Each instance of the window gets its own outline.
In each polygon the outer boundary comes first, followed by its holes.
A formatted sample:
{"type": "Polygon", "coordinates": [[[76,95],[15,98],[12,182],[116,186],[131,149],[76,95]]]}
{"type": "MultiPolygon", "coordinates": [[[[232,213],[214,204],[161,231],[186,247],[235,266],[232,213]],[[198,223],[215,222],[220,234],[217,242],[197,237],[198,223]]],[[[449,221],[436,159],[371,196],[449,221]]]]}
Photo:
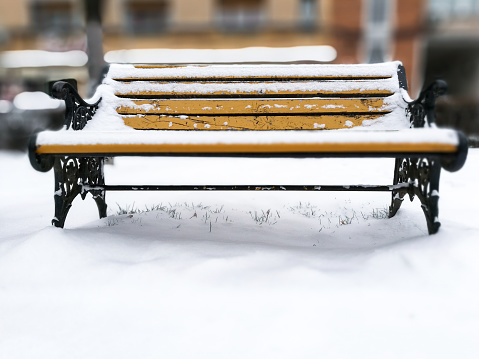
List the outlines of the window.
{"type": "Polygon", "coordinates": [[[169,5],[167,1],[137,0],[139,1],[130,1],[126,3],[126,17],[127,29],[134,34],[153,34],[165,31],[168,26],[168,15],[169,5]]]}
{"type": "Polygon", "coordinates": [[[387,21],[387,1],[379,0],[372,0],[370,3],[370,10],[369,8],[370,13],[369,18],[370,16],[370,22],[374,24],[382,24],[387,21]]]}
{"type": "Polygon", "coordinates": [[[311,30],[315,27],[316,23],[317,7],[317,0],[300,0],[300,27],[306,30],[311,30]]]}
{"type": "Polygon", "coordinates": [[[365,32],[366,56],[366,61],[369,63],[375,63],[387,61],[391,52],[390,46],[391,42],[391,11],[393,0],[369,0],[366,8],[367,10],[365,32]]]}
{"type": "Polygon", "coordinates": [[[261,27],[264,20],[264,5],[262,0],[218,0],[217,22],[219,27],[224,30],[229,31],[253,31],[257,30],[261,27]]]}
{"type": "Polygon", "coordinates": [[[71,31],[76,27],[80,26],[81,19],[79,14],[74,11],[74,5],[73,1],[49,0],[42,1],[38,0],[31,3],[31,11],[32,23],[36,31],[45,32],[51,32],[66,33],[71,31]]]}
{"type": "Polygon", "coordinates": [[[475,17],[479,17],[479,0],[429,0],[429,16],[432,21],[440,21],[447,20],[455,18],[461,19],[475,17]]]}
{"type": "Polygon", "coordinates": [[[438,20],[442,20],[448,18],[451,13],[452,6],[452,2],[448,0],[431,0],[430,3],[430,16],[431,20],[437,21],[438,20]]]}

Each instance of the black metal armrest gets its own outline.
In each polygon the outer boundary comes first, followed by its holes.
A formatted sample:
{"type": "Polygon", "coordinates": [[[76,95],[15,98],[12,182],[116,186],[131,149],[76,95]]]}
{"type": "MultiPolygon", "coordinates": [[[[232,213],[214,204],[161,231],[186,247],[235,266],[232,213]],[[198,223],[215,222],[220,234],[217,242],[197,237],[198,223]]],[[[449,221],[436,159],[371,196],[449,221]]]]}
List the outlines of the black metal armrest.
{"type": "Polygon", "coordinates": [[[64,124],[68,130],[70,127],[74,130],[80,130],[84,128],[86,124],[93,116],[98,108],[101,98],[95,104],[89,104],[83,100],[74,87],[70,83],[63,81],[58,81],[53,84],[51,91],[52,97],[65,101],[66,108],[64,124]]]}
{"type": "Polygon", "coordinates": [[[446,155],[441,157],[441,164],[444,169],[450,172],[455,172],[461,169],[465,163],[467,157],[468,151],[468,141],[466,136],[461,132],[457,130],[457,134],[459,139],[459,143],[456,154],[450,155],[446,155]]]}
{"type": "Polygon", "coordinates": [[[437,98],[447,93],[447,83],[442,80],[434,80],[427,88],[422,91],[417,99],[409,103],[408,108],[410,115],[411,127],[424,127],[426,123],[426,118],[429,126],[435,123],[435,103],[437,98]]]}
{"type": "MultiPolygon", "coordinates": [[[[411,127],[418,128],[428,126],[435,124],[435,104],[437,98],[446,94],[447,90],[447,83],[442,80],[434,80],[427,88],[422,91],[417,99],[408,104],[408,110],[410,114],[411,127]]],[[[462,168],[466,160],[468,152],[468,142],[466,137],[461,131],[456,131],[459,139],[459,145],[455,154],[441,156],[440,162],[444,169],[450,172],[455,172],[462,168]]]]}
{"type": "Polygon", "coordinates": [[[36,152],[36,143],[37,135],[30,137],[28,148],[28,154],[29,160],[33,168],[38,171],[43,172],[47,172],[52,168],[54,163],[54,159],[52,156],[38,155],[36,152]]]}

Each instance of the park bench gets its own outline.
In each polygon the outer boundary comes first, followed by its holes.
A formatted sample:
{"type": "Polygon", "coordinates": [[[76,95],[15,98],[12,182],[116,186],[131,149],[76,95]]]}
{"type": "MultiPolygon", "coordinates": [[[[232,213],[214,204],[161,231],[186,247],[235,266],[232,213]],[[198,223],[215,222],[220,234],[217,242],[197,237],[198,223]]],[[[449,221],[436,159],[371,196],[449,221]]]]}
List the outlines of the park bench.
{"type": "Polygon", "coordinates": [[[179,66],[112,64],[93,98],[87,103],[78,94],[74,85],[67,81],[56,82],[52,89],[52,97],[66,101],[65,127],[59,131],[43,131],[31,140],[29,154],[33,167],[40,171],[55,170],[55,215],[52,224],[62,228],[75,196],[84,198],[89,192],[96,202],[101,218],[106,217],[105,191],[142,190],[230,190],[389,191],[393,195],[389,215],[394,217],[406,195],[419,198],[426,218],[429,233],[436,233],[440,225],[438,218],[439,179],[441,168],[455,172],[463,166],[467,155],[467,141],[462,133],[449,129],[437,129],[434,120],[435,99],[446,92],[446,84],[438,80],[425,89],[415,101],[409,99],[404,68],[399,61],[381,64],[353,65],[284,64],[280,65],[195,65],[179,66]],[[218,184],[178,185],[106,185],[103,170],[105,156],[188,156],[299,157],[325,157],[346,158],[386,157],[396,159],[391,184],[285,185],[279,183],[258,185],[241,183],[233,186],[218,184]]]}

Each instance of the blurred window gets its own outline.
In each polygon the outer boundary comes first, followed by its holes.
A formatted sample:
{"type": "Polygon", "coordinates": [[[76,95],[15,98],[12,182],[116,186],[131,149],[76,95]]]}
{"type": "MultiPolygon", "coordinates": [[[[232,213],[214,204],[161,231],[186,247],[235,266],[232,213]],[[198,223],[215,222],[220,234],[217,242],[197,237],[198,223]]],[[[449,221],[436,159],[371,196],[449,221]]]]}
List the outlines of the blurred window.
{"type": "Polygon", "coordinates": [[[440,20],[447,19],[450,15],[452,12],[452,7],[453,3],[449,0],[430,0],[429,10],[430,12],[430,18],[433,20],[440,20]]]}
{"type": "Polygon", "coordinates": [[[167,1],[138,0],[126,2],[126,25],[128,30],[135,34],[153,34],[165,31],[168,26],[168,13],[169,5],[167,1]]]}
{"type": "Polygon", "coordinates": [[[365,27],[366,57],[366,61],[369,63],[375,63],[387,61],[389,58],[391,47],[391,11],[393,0],[369,0],[368,2],[366,18],[367,19],[367,23],[365,27]]]}
{"type": "Polygon", "coordinates": [[[475,18],[479,17],[479,0],[429,0],[429,16],[431,20],[436,21],[442,21],[456,18],[460,19],[469,18],[475,18]]]}
{"type": "Polygon", "coordinates": [[[306,30],[311,30],[315,27],[317,18],[317,0],[301,0],[300,5],[300,15],[301,27],[306,30]]]}
{"type": "Polygon", "coordinates": [[[263,23],[264,19],[264,1],[260,0],[218,0],[217,5],[217,23],[220,28],[226,31],[254,31],[259,29],[263,23]]]}
{"type": "Polygon", "coordinates": [[[80,22],[79,14],[74,11],[74,4],[72,1],[52,0],[36,0],[31,3],[31,12],[32,24],[34,27],[35,31],[46,32],[57,32],[66,33],[72,30],[75,26],[79,26],[80,22]]]}
{"type": "Polygon", "coordinates": [[[370,3],[370,22],[381,25],[385,22],[387,21],[387,1],[381,0],[372,0],[370,3]]]}

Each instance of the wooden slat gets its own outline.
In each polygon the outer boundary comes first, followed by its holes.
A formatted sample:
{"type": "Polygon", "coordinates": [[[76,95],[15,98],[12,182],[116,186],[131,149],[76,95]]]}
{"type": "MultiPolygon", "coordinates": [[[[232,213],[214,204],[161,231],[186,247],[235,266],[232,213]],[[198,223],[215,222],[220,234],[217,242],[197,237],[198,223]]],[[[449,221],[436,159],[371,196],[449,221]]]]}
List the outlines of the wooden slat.
{"type": "Polygon", "coordinates": [[[302,116],[222,116],[187,116],[149,115],[127,116],[123,117],[125,124],[135,129],[148,130],[260,130],[296,130],[303,129],[308,130],[331,129],[341,129],[353,127],[361,125],[363,120],[373,120],[383,115],[381,114],[359,114],[350,116],[337,114],[338,115],[302,116]]]}
{"type": "Polygon", "coordinates": [[[287,81],[283,82],[267,81],[249,81],[229,82],[225,81],[211,82],[197,81],[193,84],[189,82],[146,82],[142,83],[118,82],[114,84],[115,92],[118,97],[145,98],[168,98],[177,96],[192,97],[216,97],[221,96],[242,97],[246,96],[263,97],[285,96],[296,97],[305,96],[346,97],[384,97],[392,95],[398,88],[388,80],[367,81],[363,80],[355,81],[287,81]]]}
{"type": "Polygon", "coordinates": [[[201,88],[195,88],[195,92],[191,89],[178,89],[172,88],[161,90],[135,91],[125,86],[125,91],[116,91],[115,95],[119,97],[130,98],[152,98],[163,97],[167,98],[176,97],[196,97],[229,96],[233,97],[250,96],[292,96],[290,97],[305,95],[309,96],[340,97],[386,97],[395,94],[388,90],[379,89],[365,90],[356,89],[352,90],[326,90],[322,89],[288,90],[277,90],[265,88],[260,91],[252,90],[242,90],[238,87],[229,89],[222,89],[210,91],[201,91],[201,88]]]}
{"type": "Polygon", "coordinates": [[[178,76],[173,76],[129,77],[114,77],[113,79],[117,81],[126,81],[130,82],[139,81],[176,81],[174,82],[183,81],[190,82],[227,80],[228,81],[247,81],[251,80],[262,81],[268,81],[272,80],[279,81],[290,81],[294,80],[307,81],[333,81],[366,80],[375,80],[390,79],[392,76],[369,76],[365,75],[355,76],[351,75],[339,76],[326,76],[322,75],[314,76],[288,75],[278,75],[276,76],[272,75],[264,76],[260,75],[256,76],[216,76],[212,75],[207,77],[195,76],[196,77],[178,76]]]}
{"type": "MultiPolygon", "coordinates": [[[[172,65],[174,64],[168,65],[163,65],[157,64],[155,65],[134,65],[134,68],[145,69],[150,69],[154,68],[159,69],[180,68],[184,68],[190,65],[172,65]]],[[[207,65],[194,65],[197,67],[205,67],[209,65],[207,65]]]]}
{"type": "Polygon", "coordinates": [[[244,81],[249,79],[254,80],[266,81],[271,80],[280,81],[303,80],[311,80],[315,81],[326,80],[333,80],[337,81],[348,80],[371,80],[388,79],[392,78],[390,71],[371,73],[367,71],[360,72],[356,71],[349,72],[344,68],[339,72],[332,69],[330,73],[325,73],[325,71],[320,71],[323,67],[316,67],[308,65],[304,66],[295,66],[291,67],[285,66],[267,66],[260,68],[253,66],[248,66],[242,67],[223,65],[218,66],[204,65],[184,66],[186,65],[135,65],[134,68],[138,70],[134,75],[127,71],[120,75],[116,73],[111,77],[115,80],[120,81],[209,81],[225,80],[230,81],[240,80],[244,81]],[[148,71],[157,69],[159,71],[148,71]]]}
{"type": "Polygon", "coordinates": [[[236,99],[232,100],[212,99],[181,99],[159,100],[136,100],[132,101],[134,105],[130,106],[125,105],[117,108],[117,112],[121,114],[161,114],[194,115],[263,114],[320,114],[343,113],[387,113],[392,111],[392,106],[385,104],[383,99],[371,98],[365,99],[236,99]]]}
{"type": "Polygon", "coordinates": [[[411,143],[406,143],[283,143],[261,144],[226,144],[222,143],[216,144],[108,144],[86,145],[41,145],[37,147],[36,154],[117,154],[162,153],[166,154],[211,153],[316,153],[408,153],[453,153],[457,151],[457,147],[453,145],[440,143],[411,143]]]}

